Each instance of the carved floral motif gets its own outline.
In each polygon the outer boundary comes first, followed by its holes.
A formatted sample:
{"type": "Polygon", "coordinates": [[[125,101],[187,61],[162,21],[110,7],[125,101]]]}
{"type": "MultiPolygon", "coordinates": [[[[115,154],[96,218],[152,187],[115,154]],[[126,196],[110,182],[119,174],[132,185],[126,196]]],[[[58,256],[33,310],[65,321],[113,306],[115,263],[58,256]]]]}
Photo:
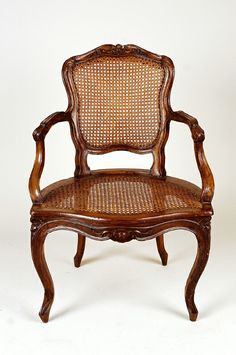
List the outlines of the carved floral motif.
{"type": "Polygon", "coordinates": [[[200,217],[202,218],[197,218],[196,221],[204,231],[209,231],[211,227],[211,217],[200,217]]]}
{"type": "Polygon", "coordinates": [[[142,54],[142,50],[140,48],[132,46],[126,45],[116,44],[118,45],[114,45],[109,48],[107,47],[97,48],[95,51],[97,55],[108,54],[118,55],[127,54],[133,54],[140,55],[142,54]]]}
{"type": "Polygon", "coordinates": [[[112,239],[110,240],[116,241],[122,243],[130,241],[133,239],[136,239],[141,236],[141,232],[139,230],[129,229],[111,229],[113,230],[108,230],[103,232],[102,235],[102,237],[112,239]]]}

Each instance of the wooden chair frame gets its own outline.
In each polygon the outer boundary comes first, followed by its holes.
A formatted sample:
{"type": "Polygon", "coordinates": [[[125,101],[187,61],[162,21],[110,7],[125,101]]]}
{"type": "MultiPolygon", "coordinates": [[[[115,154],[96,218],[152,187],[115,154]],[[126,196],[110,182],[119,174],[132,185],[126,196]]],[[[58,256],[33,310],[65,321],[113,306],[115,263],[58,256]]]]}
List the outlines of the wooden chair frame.
{"type": "MultiPolygon", "coordinates": [[[[68,109],[64,112],[56,112],[45,119],[33,133],[33,137],[36,142],[36,156],[29,182],[29,189],[33,205],[31,211],[31,244],[33,261],[44,288],[44,300],[39,314],[43,322],[47,323],[54,296],[54,290],[53,281],[47,266],[44,254],[44,244],[46,236],[51,232],[62,229],[78,232],[78,246],[74,261],[75,266],[79,267],[84,253],[85,241],[87,237],[97,240],[105,240],[109,239],[119,242],[127,242],[133,239],[142,241],[155,238],[157,246],[163,265],[167,264],[168,255],[165,249],[163,236],[166,232],[178,229],[185,229],[192,232],[196,236],[198,244],[197,255],[186,284],[185,291],[185,298],[190,320],[195,321],[198,313],[194,300],[195,288],[207,262],[210,248],[210,223],[213,212],[211,203],[214,191],[214,183],[213,176],[204,154],[203,143],[205,137],[204,132],[196,119],[182,111],[174,112],[170,105],[170,93],[174,76],[174,67],[172,61],[167,57],[154,54],[134,45],[103,45],[85,54],[70,58],[63,65],[62,74],[68,97],[68,109]],[[193,141],[196,160],[201,177],[202,184],[200,201],[203,207],[194,213],[190,210],[180,211],[152,216],[142,216],[130,218],[109,217],[105,216],[99,218],[88,218],[85,214],[65,213],[54,211],[49,211],[38,208],[41,204],[47,191],[40,189],[40,179],[43,171],[45,158],[45,150],[44,141],[47,134],[53,125],[65,121],[69,122],[72,139],[76,149],[75,164],[75,178],[95,173],[89,169],[87,162],[87,154],[101,154],[117,150],[125,150],[140,154],[152,152],[154,161],[149,173],[160,179],[166,179],[165,162],[165,146],[169,133],[169,125],[171,121],[181,122],[189,127],[193,141]],[[71,72],[75,63],[86,61],[92,58],[98,58],[105,55],[114,56],[125,56],[129,55],[146,58],[160,63],[164,67],[166,78],[162,93],[162,129],[157,141],[148,149],[143,150],[123,145],[115,145],[106,147],[102,149],[95,149],[88,146],[79,133],[77,126],[77,99],[75,89],[73,85],[71,72]]],[[[133,174],[146,172],[134,169],[133,174]]],[[[106,171],[112,174],[112,169],[106,171]]],[[[125,170],[118,171],[125,174],[125,170]]]]}

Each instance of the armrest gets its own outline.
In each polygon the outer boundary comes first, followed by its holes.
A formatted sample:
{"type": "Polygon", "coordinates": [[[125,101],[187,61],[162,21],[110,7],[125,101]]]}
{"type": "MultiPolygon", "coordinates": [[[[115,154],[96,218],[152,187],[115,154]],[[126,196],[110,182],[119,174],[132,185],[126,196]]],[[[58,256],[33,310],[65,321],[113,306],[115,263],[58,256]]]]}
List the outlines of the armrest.
{"type": "Polygon", "coordinates": [[[172,112],[171,118],[172,120],[186,124],[189,126],[192,136],[194,142],[203,142],[205,138],[205,134],[203,129],[199,126],[197,119],[182,111],[178,111],[176,112],[172,112]]]}
{"type": "Polygon", "coordinates": [[[45,137],[48,132],[53,125],[59,122],[68,121],[70,117],[70,113],[68,112],[55,112],[43,120],[38,127],[34,130],[33,135],[34,140],[37,141],[44,140],[45,137]]]}
{"type": "Polygon", "coordinates": [[[202,182],[202,186],[201,201],[204,207],[206,207],[211,203],[214,193],[214,180],[213,175],[206,159],[203,146],[203,142],[205,138],[204,130],[199,126],[197,119],[193,117],[182,111],[175,112],[171,112],[170,117],[171,120],[182,123],[187,124],[190,129],[193,141],[194,141],[194,148],[196,160],[201,177],[202,182]]]}
{"type": "Polygon", "coordinates": [[[33,133],[33,137],[36,142],[36,154],[34,163],[32,171],[30,176],[29,183],[29,188],[31,199],[33,203],[40,203],[42,198],[41,194],[40,185],[40,180],[42,172],[44,167],[45,157],[45,149],[44,140],[46,135],[50,129],[53,125],[59,122],[69,121],[70,117],[70,112],[57,112],[52,114],[42,121],[40,125],[35,129],[33,133]]]}

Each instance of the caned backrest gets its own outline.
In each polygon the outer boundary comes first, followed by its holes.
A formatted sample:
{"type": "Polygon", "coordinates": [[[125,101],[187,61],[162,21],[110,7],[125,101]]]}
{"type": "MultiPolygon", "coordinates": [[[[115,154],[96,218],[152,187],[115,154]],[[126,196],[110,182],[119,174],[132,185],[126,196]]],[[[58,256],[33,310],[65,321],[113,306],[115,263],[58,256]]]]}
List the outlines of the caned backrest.
{"type": "Polygon", "coordinates": [[[134,45],[121,46],[103,45],[88,53],[70,58],[63,65],[63,77],[69,99],[69,109],[73,114],[73,131],[76,136],[74,140],[78,146],[92,153],[100,153],[120,149],[142,152],[151,151],[166,142],[163,133],[165,133],[170,92],[173,76],[173,64],[169,58],[151,53],[134,45]]]}
{"type": "Polygon", "coordinates": [[[164,72],[161,66],[149,60],[130,56],[122,57],[115,57],[103,56],[105,57],[96,58],[84,63],[78,63],[73,70],[73,78],[78,95],[79,105],[79,118],[81,133],[88,146],[92,148],[103,147],[115,145],[125,145],[142,149],[149,148],[155,140],[158,134],[160,127],[160,93],[164,79],[164,72]]]}

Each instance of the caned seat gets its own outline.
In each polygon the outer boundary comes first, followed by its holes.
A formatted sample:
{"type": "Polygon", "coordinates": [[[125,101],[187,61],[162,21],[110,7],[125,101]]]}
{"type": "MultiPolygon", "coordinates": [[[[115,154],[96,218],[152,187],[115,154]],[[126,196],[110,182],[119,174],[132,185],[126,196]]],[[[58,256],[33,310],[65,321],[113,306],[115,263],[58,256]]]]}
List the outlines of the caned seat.
{"type": "Polygon", "coordinates": [[[34,207],[34,211],[40,210],[56,212],[71,213],[76,215],[99,216],[99,215],[119,219],[122,217],[131,218],[141,216],[155,216],[163,214],[183,212],[198,212],[203,208],[200,199],[201,195],[201,191],[197,186],[180,179],[168,177],[164,180],[158,178],[150,175],[148,171],[140,173],[125,172],[127,174],[117,173],[114,169],[113,173],[105,172],[95,173],[91,175],[78,178],[71,178],[63,180],[49,186],[44,190],[42,190],[43,199],[41,204],[34,207]]]}
{"type": "Polygon", "coordinates": [[[33,133],[33,137],[36,142],[36,158],[29,181],[30,194],[33,204],[31,210],[31,246],[33,262],[44,287],[44,300],[39,314],[43,322],[47,322],[54,296],[54,285],[44,255],[44,243],[48,234],[59,229],[71,230],[77,233],[77,249],[74,259],[75,268],[80,266],[84,252],[86,237],[99,241],[108,239],[122,243],[134,240],[143,241],[155,238],[158,251],[163,265],[167,264],[168,256],[164,244],[164,233],[178,229],[188,230],[196,236],[198,243],[198,250],[196,258],[185,287],[185,298],[190,320],[195,321],[198,313],[194,300],[195,288],[207,262],[210,248],[210,223],[213,210],[211,203],[214,192],[214,179],[204,153],[203,144],[206,135],[195,118],[181,111],[173,111],[170,104],[170,94],[174,76],[174,65],[170,58],[152,53],[134,45],[103,45],[87,53],[72,57],[65,61],[62,70],[63,81],[68,95],[68,108],[64,111],[56,112],[46,118],[33,133]],[[74,176],[54,183],[41,190],[40,181],[45,159],[45,138],[52,126],[60,122],[68,122],[75,149],[75,169],[74,176]],[[169,128],[172,121],[183,123],[189,127],[193,143],[196,161],[201,177],[201,187],[180,179],[167,176],[165,168],[165,147],[169,134],[169,128]],[[153,163],[149,170],[129,169],[100,170],[94,171],[90,170],[87,160],[88,154],[102,154],[120,150],[141,154],[152,153],[153,163]]]}

